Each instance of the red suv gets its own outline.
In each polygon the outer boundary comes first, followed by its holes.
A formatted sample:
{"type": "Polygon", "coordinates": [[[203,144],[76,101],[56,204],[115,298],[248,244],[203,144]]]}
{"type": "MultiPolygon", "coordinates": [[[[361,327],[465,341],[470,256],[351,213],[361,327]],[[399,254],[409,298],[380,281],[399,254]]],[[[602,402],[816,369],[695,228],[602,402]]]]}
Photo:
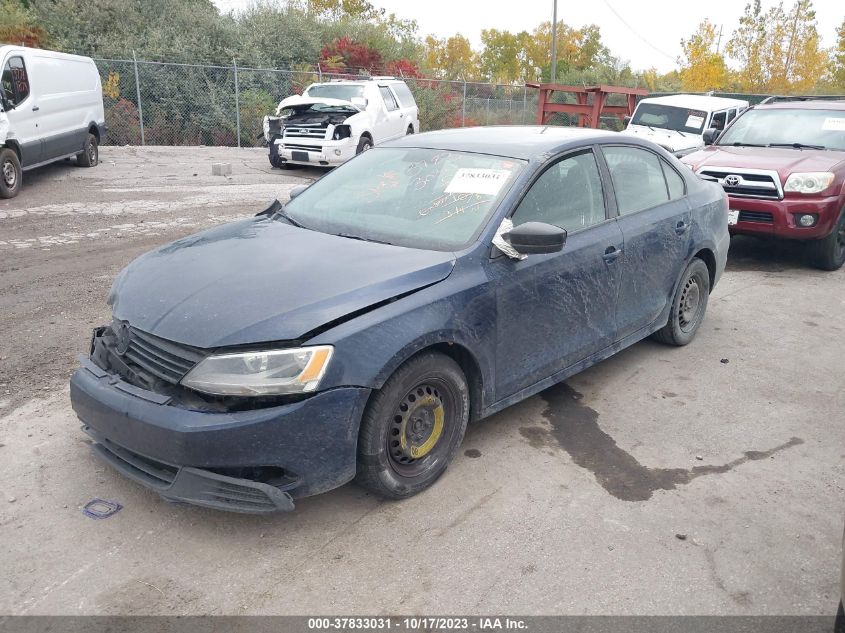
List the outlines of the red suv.
{"type": "Polygon", "coordinates": [[[719,183],[729,196],[729,229],[732,234],[749,234],[805,241],[816,266],[825,270],[838,270],[845,262],[845,101],[784,100],[760,105],[745,111],[721,134],[715,129],[705,132],[706,147],[681,159],[703,179],[719,183]]]}

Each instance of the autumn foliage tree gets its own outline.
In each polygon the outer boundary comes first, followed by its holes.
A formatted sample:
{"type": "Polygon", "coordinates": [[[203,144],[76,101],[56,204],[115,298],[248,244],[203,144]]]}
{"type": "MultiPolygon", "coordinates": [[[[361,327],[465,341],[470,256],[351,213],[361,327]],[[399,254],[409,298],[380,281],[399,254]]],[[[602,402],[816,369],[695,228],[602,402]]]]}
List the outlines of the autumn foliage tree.
{"type": "Polygon", "coordinates": [[[344,36],[323,47],[320,53],[320,61],[322,69],[327,72],[343,72],[349,70],[364,70],[372,72],[379,72],[383,66],[383,60],[380,52],[363,43],[354,41],[349,36],[344,36]]]}
{"type": "Polygon", "coordinates": [[[428,69],[438,77],[455,79],[459,78],[468,79],[477,79],[480,73],[478,55],[472,48],[470,41],[460,33],[447,38],[437,38],[431,35],[427,36],[424,41],[425,49],[425,63],[428,69]]]}
{"type": "Polygon", "coordinates": [[[837,30],[837,41],[831,55],[830,72],[830,81],[832,88],[838,92],[845,93],[845,18],[837,30]]]}
{"type": "Polygon", "coordinates": [[[682,89],[686,91],[699,92],[722,89],[726,85],[728,72],[724,57],[714,50],[717,44],[718,33],[714,24],[705,19],[699,26],[697,31],[690,38],[681,40],[683,55],[680,72],[682,89]]]}
{"type": "Polygon", "coordinates": [[[763,11],[760,0],[755,0],[746,6],[738,28],[729,41],[725,51],[741,66],[735,77],[741,90],[752,92],[774,93],[805,92],[815,89],[825,72],[828,60],[827,52],[821,45],[812,0],[797,0],[787,12],[781,3],[763,11]]]}

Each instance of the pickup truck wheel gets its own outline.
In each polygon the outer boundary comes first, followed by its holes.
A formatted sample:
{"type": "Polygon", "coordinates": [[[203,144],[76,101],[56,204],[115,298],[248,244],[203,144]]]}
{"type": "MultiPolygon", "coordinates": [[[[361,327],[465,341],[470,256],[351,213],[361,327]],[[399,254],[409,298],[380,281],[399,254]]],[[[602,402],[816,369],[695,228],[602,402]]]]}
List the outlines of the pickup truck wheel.
{"type": "Polygon", "coordinates": [[[22,185],[22,169],[16,153],[11,148],[2,148],[0,151],[0,198],[13,198],[18,194],[22,185]]]}
{"type": "Polygon", "coordinates": [[[77,154],[77,161],[80,166],[87,167],[95,167],[98,163],[98,144],[96,136],[90,133],[87,136],[83,150],[81,153],[77,154]]]}
{"type": "Polygon", "coordinates": [[[407,361],[373,394],[362,419],[358,445],[357,481],[359,485],[385,498],[400,499],[412,496],[431,486],[445,470],[454,457],[463,439],[469,416],[469,393],[465,376],[455,361],[440,353],[426,352],[407,361]]]}
{"type": "Polygon", "coordinates": [[[373,143],[371,139],[366,136],[362,136],[360,139],[356,149],[356,155],[368,150],[373,147],[373,143]]]}
{"type": "Polygon", "coordinates": [[[278,147],[275,142],[280,137],[276,136],[271,139],[269,146],[269,162],[273,168],[282,168],[284,161],[282,161],[278,154],[278,147]]]}
{"type": "Polygon", "coordinates": [[[686,268],[681,278],[681,282],[673,298],[671,311],[667,324],[652,335],[654,339],[665,344],[677,346],[683,346],[692,341],[704,318],[709,297],[710,289],[710,274],[706,264],[700,259],[694,258],[686,268]]]}
{"type": "Polygon", "coordinates": [[[814,265],[822,270],[831,271],[835,271],[841,268],[845,262],[845,210],[844,208],[831,234],[824,238],[813,243],[811,247],[813,254],[814,265]]]}

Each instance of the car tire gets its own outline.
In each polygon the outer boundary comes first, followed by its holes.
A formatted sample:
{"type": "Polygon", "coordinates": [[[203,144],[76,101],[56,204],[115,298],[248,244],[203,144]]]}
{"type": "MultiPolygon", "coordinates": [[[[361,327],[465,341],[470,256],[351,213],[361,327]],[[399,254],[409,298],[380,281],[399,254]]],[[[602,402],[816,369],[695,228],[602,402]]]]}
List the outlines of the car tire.
{"type": "Polygon", "coordinates": [[[20,162],[16,153],[10,148],[0,148],[0,198],[12,198],[19,194],[22,184],[22,170],[20,162]]]}
{"type": "Polygon", "coordinates": [[[360,139],[356,148],[356,155],[368,150],[373,147],[373,142],[371,138],[367,136],[362,136],[360,139]]]}
{"type": "Polygon", "coordinates": [[[95,167],[98,163],[98,142],[96,136],[90,133],[87,136],[84,146],[83,151],[76,155],[79,166],[88,167],[95,167]]]}
{"type": "Polygon", "coordinates": [[[409,125],[406,131],[406,135],[412,135],[414,134],[414,130],[413,125],[409,125]]]}
{"type": "Polygon", "coordinates": [[[708,267],[701,259],[693,258],[685,269],[678,287],[672,300],[671,311],[667,324],[652,335],[654,339],[665,344],[677,346],[684,346],[691,342],[695,336],[704,318],[709,297],[710,289],[710,275],[708,267]]]}
{"type": "Polygon", "coordinates": [[[404,499],[427,489],[442,475],[460,447],[469,417],[469,392],[465,375],[457,363],[449,357],[435,352],[424,352],[401,365],[379,390],[373,393],[363,416],[359,435],[356,482],[365,489],[387,499],[404,499]]]}
{"type": "Polygon", "coordinates": [[[270,140],[269,147],[269,162],[273,168],[283,168],[284,162],[278,154],[278,147],[274,141],[281,137],[277,136],[270,140]]]}
{"type": "Polygon", "coordinates": [[[841,268],[845,262],[845,209],[843,209],[831,233],[827,237],[813,242],[810,246],[812,253],[814,266],[822,270],[829,271],[835,271],[841,268]]]}

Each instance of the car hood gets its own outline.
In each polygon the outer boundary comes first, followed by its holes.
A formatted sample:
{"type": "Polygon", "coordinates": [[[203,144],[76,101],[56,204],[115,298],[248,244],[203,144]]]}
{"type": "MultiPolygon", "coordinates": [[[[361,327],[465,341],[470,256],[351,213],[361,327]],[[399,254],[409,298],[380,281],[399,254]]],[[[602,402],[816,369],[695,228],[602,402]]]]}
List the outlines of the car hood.
{"type": "Polygon", "coordinates": [[[701,136],[692,134],[656,128],[652,129],[645,126],[633,125],[629,125],[629,127],[622,131],[622,134],[644,138],[661,146],[672,152],[676,152],[703,146],[703,141],[701,136]]]}
{"type": "Polygon", "coordinates": [[[297,112],[305,111],[314,105],[323,105],[341,108],[348,111],[352,114],[362,111],[362,108],[349,101],[331,98],[324,98],[295,95],[281,101],[277,109],[277,114],[281,113],[284,109],[291,109],[297,112]]]}
{"type": "Polygon", "coordinates": [[[830,171],[838,164],[845,161],[845,152],[826,150],[803,150],[784,148],[718,146],[714,145],[684,157],[681,160],[696,170],[702,167],[747,168],[776,171],[784,182],[790,173],[799,172],[830,171]]]}
{"type": "Polygon", "coordinates": [[[345,238],[294,227],[281,220],[262,218],[235,222],[184,238],[140,256],[119,274],[110,296],[115,318],[127,321],[138,329],[175,342],[205,348],[298,339],[324,325],[445,279],[455,264],[453,253],[406,248],[345,238]]]}

